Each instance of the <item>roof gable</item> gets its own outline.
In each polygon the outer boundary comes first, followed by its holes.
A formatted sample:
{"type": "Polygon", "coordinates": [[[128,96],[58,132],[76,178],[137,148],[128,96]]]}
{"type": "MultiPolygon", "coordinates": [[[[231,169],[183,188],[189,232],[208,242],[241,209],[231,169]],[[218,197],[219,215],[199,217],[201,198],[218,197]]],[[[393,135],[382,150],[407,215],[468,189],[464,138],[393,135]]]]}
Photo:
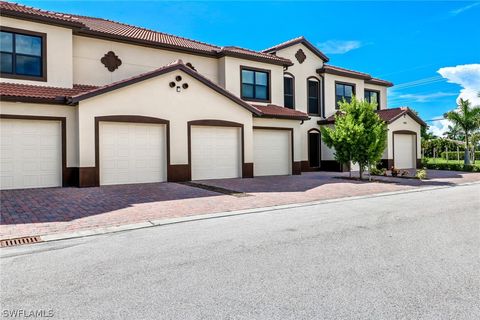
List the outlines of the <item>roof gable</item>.
{"type": "Polygon", "coordinates": [[[262,50],[262,52],[267,53],[274,53],[282,49],[298,44],[302,44],[318,57],[325,62],[329,62],[329,58],[324,54],[303,36],[300,37],[296,38],[295,38],[279,44],[264,50],[262,50]]]}
{"type": "MultiPolygon", "coordinates": [[[[428,126],[418,115],[416,115],[413,111],[407,107],[398,107],[400,108],[383,109],[376,111],[376,112],[382,120],[389,124],[395,121],[401,117],[401,116],[406,115],[410,116],[416,122],[423,126],[428,126]]],[[[339,110],[336,113],[323,120],[318,120],[318,124],[322,125],[327,124],[335,124],[335,115],[342,114],[339,110]]]]}
{"type": "Polygon", "coordinates": [[[129,78],[90,90],[67,98],[67,104],[75,104],[83,100],[87,99],[106,93],[143,81],[177,70],[181,70],[210,88],[220,94],[248,110],[256,115],[261,115],[261,112],[257,109],[208,79],[185,65],[182,60],[178,60],[170,64],[152,71],[129,78]]]}

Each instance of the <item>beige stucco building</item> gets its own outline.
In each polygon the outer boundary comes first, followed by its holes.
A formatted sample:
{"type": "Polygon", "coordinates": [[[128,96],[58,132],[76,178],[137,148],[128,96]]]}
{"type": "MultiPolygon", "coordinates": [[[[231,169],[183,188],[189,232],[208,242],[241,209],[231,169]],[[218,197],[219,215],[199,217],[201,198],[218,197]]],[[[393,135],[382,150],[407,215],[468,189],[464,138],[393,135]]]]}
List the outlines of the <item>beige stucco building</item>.
{"type": "Polygon", "coordinates": [[[392,83],[374,78],[367,74],[327,65],[328,58],[303,37],[297,38],[260,52],[236,47],[221,47],[102,19],[49,12],[1,1],[2,65],[0,82],[1,106],[1,189],[62,186],[78,186],[82,187],[114,184],[252,177],[266,175],[286,175],[315,170],[344,170],[334,159],[334,152],[321,143],[320,125],[332,125],[338,99],[356,97],[378,102],[379,114],[389,125],[388,144],[383,161],[385,165],[406,168],[415,167],[420,155],[420,129],[424,122],[406,108],[387,109],[387,89],[392,83]]]}

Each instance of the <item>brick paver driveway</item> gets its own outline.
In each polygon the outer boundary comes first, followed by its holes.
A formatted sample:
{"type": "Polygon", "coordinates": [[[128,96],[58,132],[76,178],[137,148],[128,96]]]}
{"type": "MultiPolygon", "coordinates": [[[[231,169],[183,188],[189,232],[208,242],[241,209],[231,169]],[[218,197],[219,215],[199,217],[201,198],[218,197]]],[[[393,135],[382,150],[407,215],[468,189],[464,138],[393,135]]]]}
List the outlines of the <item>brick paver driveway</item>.
{"type": "Polygon", "coordinates": [[[447,185],[468,182],[480,181],[480,174],[439,171],[429,171],[430,180],[424,181],[402,179],[382,178],[388,183],[371,183],[339,179],[338,176],[349,176],[345,174],[320,172],[304,173],[299,176],[263,177],[248,179],[232,179],[200,181],[200,183],[246,193],[244,196],[230,195],[183,184],[171,183],[162,183],[131,185],[109,186],[94,188],[55,188],[1,191],[1,214],[0,239],[57,233],[142,222],[159,219],[211,213],[328,199],[371,194],[416,188],[424,186],[447,185]]]}

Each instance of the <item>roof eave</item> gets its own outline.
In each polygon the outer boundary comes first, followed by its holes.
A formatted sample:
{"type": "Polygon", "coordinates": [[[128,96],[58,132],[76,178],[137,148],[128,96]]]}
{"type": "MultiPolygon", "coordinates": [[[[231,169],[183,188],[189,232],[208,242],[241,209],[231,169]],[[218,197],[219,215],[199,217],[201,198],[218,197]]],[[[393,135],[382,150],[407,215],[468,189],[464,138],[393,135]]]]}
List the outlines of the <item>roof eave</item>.
{"type": "Polygon", "coordinates": [[[333,120],[322,119],[324,120],[319,120],[318,119],[317,124],[322,125],[334,124],[335,121],[333,120]]]}
{"type": "Polygon", "coordinates": [[[244,59],[252,61],[261,62],[277,65],[284,66],[293,66],[293,63],[288,59],[280,60],[276,59],[272,59],[265,57],[254,57],[249,55],[236,52],[230,52],[220,51],[217,55],[218,58],[225,57],[231,57],[244,59]]]}
{"type": "Polygon", "coordinates": [[[358,79],[363,80],[370,80],[371,78],[370,76],[357,74],[338,70],[327,69],[323,68],[320,68],[315,71],[319,74],[329,74],[341,76],[358,79]]]}
{"type": "Polygon", "coordinates": [[[15,18],[23,20],[38,22],[58,26],[65,27],[73,29],[79,28],[83,28],[85,26],[80,22],[74,22],[42,16],[26,13],[14,11],[7,9],[2,9],[1,15],[7,17],[15,18]]]}
{"type": "Polygon", "coordinates": [[[0,101],[15,102],[30,103],[45,104],[64,105],[68,104],[67,101],[66,97],[61,96],[53,98],[40,97],[20,96],[4,95],[0,95],[0,101]]]}
{"type": "Polygon", "coordinates": [[[386,123],[390,124],[397,120],[403,116],[405,115],[409,115],[412,119],[422,126],[425,127],[429,126],[417,115],[411,110],[409,109],[407,109],[391,119],[386,123]]]}
{"type": "Polygon", "coordinates": [[[385,80],[375,79],[369,79],[371,80],[366,80],[364,81],[368,84],[378,85],[380,86],[391,87],[395,85],[391,82],[385,80]]]}
{"type": "Polygon", "coordinates": [[[263,118],[275,119],[290,120],[299,120],[303,121],[310,120],[311,118],[307,116],[303,116],[285,115],[277,115],[263,114],[256,117],[263,118]]]}

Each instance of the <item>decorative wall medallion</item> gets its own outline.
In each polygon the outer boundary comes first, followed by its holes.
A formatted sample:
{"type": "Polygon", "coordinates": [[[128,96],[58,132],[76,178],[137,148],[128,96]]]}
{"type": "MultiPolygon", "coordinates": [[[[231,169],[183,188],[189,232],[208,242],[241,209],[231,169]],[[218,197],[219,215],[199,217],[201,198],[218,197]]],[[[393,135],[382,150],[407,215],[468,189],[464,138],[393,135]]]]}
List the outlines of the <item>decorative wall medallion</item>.
{"type": "Polygon", "coordinates": [[[187,62],[186,65],[188,67],[195,71],[197,71],[193,65],[189,62],[187,62]]]}
{"type": "Polygon", "coordinates": [[[122,62],[118,57],[113,51],[110,51],[104,55],[101,59],[101,63],[111,72],[115,71],[122,63],[122,62]]]}
{"type": "Polygon", "coordinates": [[[296,52],[295,56],[298,62],[301,64],[306,60],[306,56],[303,50],[301,49],[300,49],[296,52]]]}
{"type": "Polygon", "coordinates": [[[177,83],[182,81],[182,76],[178,75],[174,77],[176,82],[173,81],[169,82],[169,86],[172,88],[175,88],[177,92],[181,92],[183,87],[183,89],[188,89],[189,86],[188,83],[184,82],[185,83],[177,83]]]}

